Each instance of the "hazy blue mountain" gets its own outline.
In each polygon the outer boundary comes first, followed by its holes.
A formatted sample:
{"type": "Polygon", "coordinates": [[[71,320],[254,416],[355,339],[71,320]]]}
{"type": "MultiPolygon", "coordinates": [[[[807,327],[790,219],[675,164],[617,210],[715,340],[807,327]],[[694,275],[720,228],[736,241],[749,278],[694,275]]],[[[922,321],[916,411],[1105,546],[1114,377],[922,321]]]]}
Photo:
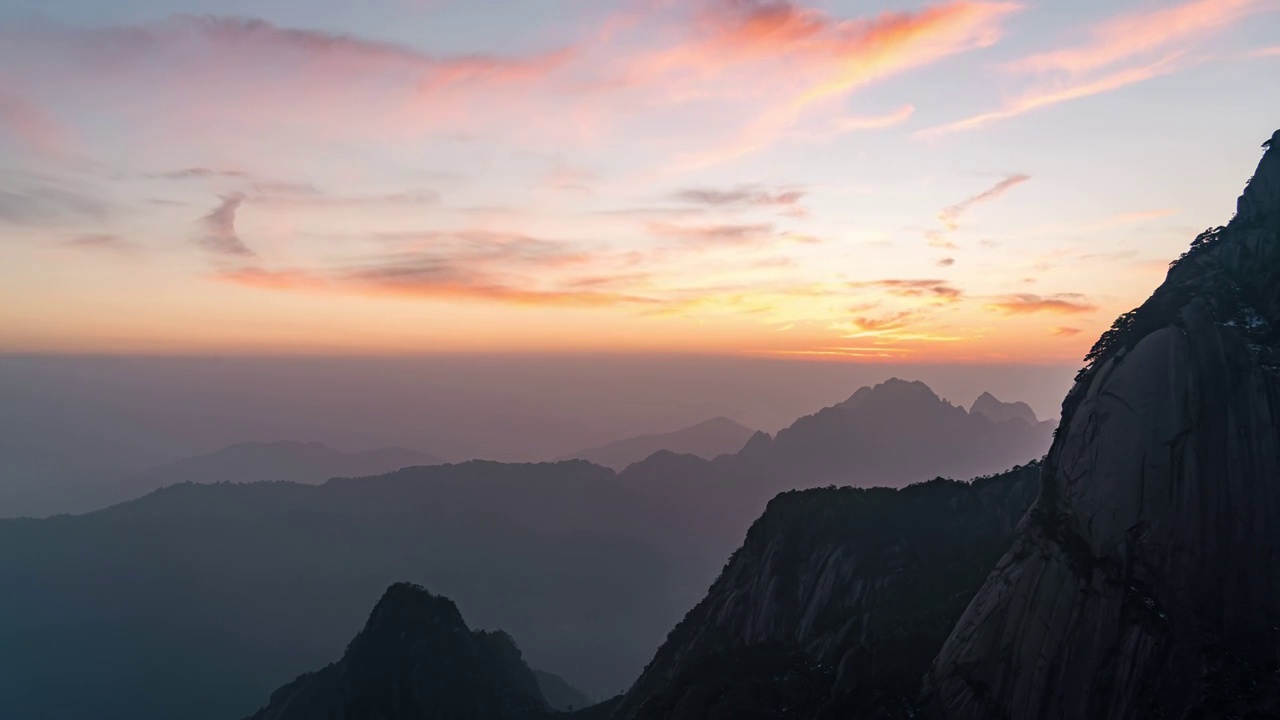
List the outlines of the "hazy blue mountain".
{"type": "Polygon", "coordinates": [[[709,460],[723,454],[737,453],[754,433],[751,429],[724,417],[717,417],[692,426],[668,433],[645,435],[621,440],[602,446],[572,453],[559,459],[582,459],[619,471],[660,451],[691,455],[709,460]]]}
{"type": "Polygon", "coordinates": [[[159,488],[180,483],[202,484],[220,482],[248,483],[277,481],[317,484],[334,477],[354,477],[380,474],[405,467],[441,464],[441,459],[428,454],[401,448],[387,448],[351,453],[343,452],[315,442],[252,442],[239,444],[114,478],[100,476],[75,482],[50,482],[47,487],[31,487],[10,497],[8,502],[0,504],[0,517],[40,517],[62,513],[83,513],[140,497],[159,488]]]}

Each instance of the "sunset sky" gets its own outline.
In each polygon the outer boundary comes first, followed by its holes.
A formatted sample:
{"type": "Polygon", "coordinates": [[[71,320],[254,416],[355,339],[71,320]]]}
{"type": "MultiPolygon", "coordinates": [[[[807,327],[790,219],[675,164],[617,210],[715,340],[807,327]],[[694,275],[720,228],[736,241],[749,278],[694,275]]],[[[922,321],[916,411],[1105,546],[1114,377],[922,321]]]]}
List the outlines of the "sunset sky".
{"type": "Polygon", "coordinates": [[[1199,230],[1226,222],[1267,138],[1280,122],[1280,0],[941,2],[682,0],[6,0],[0,4],[0,351],[75,353],[402,353],[478,351],[652,351],[932,362],[1057,362],[1078,360],[1115,316],[1143,301],[1199,230]]]}

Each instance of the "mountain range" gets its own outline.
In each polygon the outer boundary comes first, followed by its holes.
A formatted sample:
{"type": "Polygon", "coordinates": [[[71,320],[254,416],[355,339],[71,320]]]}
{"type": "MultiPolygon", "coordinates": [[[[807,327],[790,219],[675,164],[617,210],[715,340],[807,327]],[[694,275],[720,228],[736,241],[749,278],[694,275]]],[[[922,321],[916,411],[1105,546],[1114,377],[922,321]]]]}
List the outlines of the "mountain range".
{"type": "MultiPolygon", "coordinates": [[[[967,483],[936,480],[899,489],[815,489],[782,493],[773,499],[702,600],[678,623],[625,695],[581,712],[581,716],[614,720],[724,718],[855,718],[953,720],[1270,718],[1280,716],[1280,638],[1276,625],[1280,583],[1271,561],[1280,555],[1280,424],[1280,150],[1278,130],[1229,223],[1199,235],[1146,304],[1119,318],[1092,349],[1063,405],[1062,423],[1045,460],[967,483]]],[[[875,403],[873,391],[850,399],[852,409],[875,403]]],[[[399,678],[406,670],[392,661],[381,675],[399,678]]],[[[446,687],[436,702],[462,702],[446,687]]],[[[378,716],[390,720],[413,717],[392,709],[378,716]]]]}
{"type": "Polygon", "coordinates": [[[221,482],[247,483],[284,481],[305,484],[319,484],[330,478],[376,475],[409,466],[443,464],[442,460],[426,453],[395,447],[350,453],[343,452],[315,442],[286,442],[242,443],[118,477],[96,478],[93,482],[53,483],[33,488],[8,500],[0,512],[0,517],[36,517],[66,513],[84,513],[136,498],[166,486],[183,483],[203,484],[221,482]]]}
{"type": "MultiPolygon", "coordinates": [[[[370,477],[328,479],[297,475],[303,482],[183,483],[86,515],[0,521],[0,617],[23,618],[23,623],[0,623],[0,707],[45,718],[227,718],[250,713],[274,687],[337,656],[378,594],[395,581],[413,581],[453,598],[480,627],[504,629],[519,641],[533,667],[557,673],[592,697],[609,697],[628,687],[671,626],[697,601],[752,522],[779,491],[833,484],[907,483],[950,474],[945,467],[998,471],[1003,457],[1038,458],[1049,445],[1049,434],[1018,420],[999,424],[943,401],[921,384],[895,380],[856,392],[853,400],[800,421],[774,438],[756,432],[739,452],[709,460],[662,450],[618,472],[580,460],[539,464],[468,463],[410,467],[370,477]],[[941,425],[966,434],[967,442],[938,444],[918,431],[941,425]],[[874,418],[899,402],[910,405],[878,428],[874,418]],[[918,450],[896,463],[890,448],[914,446],[918,450]],[[73,689],[60,681],[70,671],[81,679],[73,689]],[[886,427],[918,438],[889,439],[886,427]]],[[[191,471],[200,480],[248,478],[248,470],[191,471]]],[[[241,468],[217,452],[200,467],[241,468]]],[[[391,454],[393,463],[418,458],[391,454]]]]}

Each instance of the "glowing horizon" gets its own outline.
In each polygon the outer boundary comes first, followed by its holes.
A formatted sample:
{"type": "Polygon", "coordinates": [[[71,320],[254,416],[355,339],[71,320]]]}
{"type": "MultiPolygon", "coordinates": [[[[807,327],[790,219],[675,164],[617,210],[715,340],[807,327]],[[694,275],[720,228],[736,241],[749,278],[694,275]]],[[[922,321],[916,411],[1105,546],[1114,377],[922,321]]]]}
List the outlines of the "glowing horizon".
{"type": "Polygon", "coordinates": [[[1280,8],[1265,0],[1061,4],[969,1],[891,3],[631,0],[545,3],[540,14],[523,3],[385,0],[354,11],[338,0],[272,5],[259,17],[240,16],[232,0],[128,0],[105,7],[82,0],[60,0],[0,14],[0,352],[350,354],[587,352],[727,354],[867,362],[1048,363],[1077,361],[1115,317],[1142,302],[1200,229],[1225,223],[1265,140],[1280,122],[1280,96],[1262,92],[1256,79],[1276,72],[1280,8]]]}

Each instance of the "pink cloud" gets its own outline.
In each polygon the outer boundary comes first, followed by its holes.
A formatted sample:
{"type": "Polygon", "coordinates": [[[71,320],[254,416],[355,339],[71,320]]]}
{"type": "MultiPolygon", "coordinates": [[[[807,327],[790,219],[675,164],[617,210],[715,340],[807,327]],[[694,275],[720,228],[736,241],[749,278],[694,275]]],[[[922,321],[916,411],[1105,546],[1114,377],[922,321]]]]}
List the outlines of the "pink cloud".
{"type": "Polygon", "coordinates": [[[1008,64],[1005,69],[1017,74],[1038,76],[1037,84],[996,109],[922,131],[921,137],[934,137],[975,128],[1068,101],[1109,92],[1181,69],[1194,63],[1183,61],[1189,49],[1207,37],[1234,25],[1250,15],[1276,9],[1275,5],[1264,0],[1193,0],[1175,6],[1121,15],[1093,27],[1087,42],[1070,47],[1034,54],[1008,64]]]}
{"type": "Polygon", "coordinates": [[[0,136],[6,134],[12,136],[24,147],[44,155],[56,155],[64,153],[69,142],[65,130],[50,116],[34,105],[13,93],[6,92],[0,89],[0,136]]]}

